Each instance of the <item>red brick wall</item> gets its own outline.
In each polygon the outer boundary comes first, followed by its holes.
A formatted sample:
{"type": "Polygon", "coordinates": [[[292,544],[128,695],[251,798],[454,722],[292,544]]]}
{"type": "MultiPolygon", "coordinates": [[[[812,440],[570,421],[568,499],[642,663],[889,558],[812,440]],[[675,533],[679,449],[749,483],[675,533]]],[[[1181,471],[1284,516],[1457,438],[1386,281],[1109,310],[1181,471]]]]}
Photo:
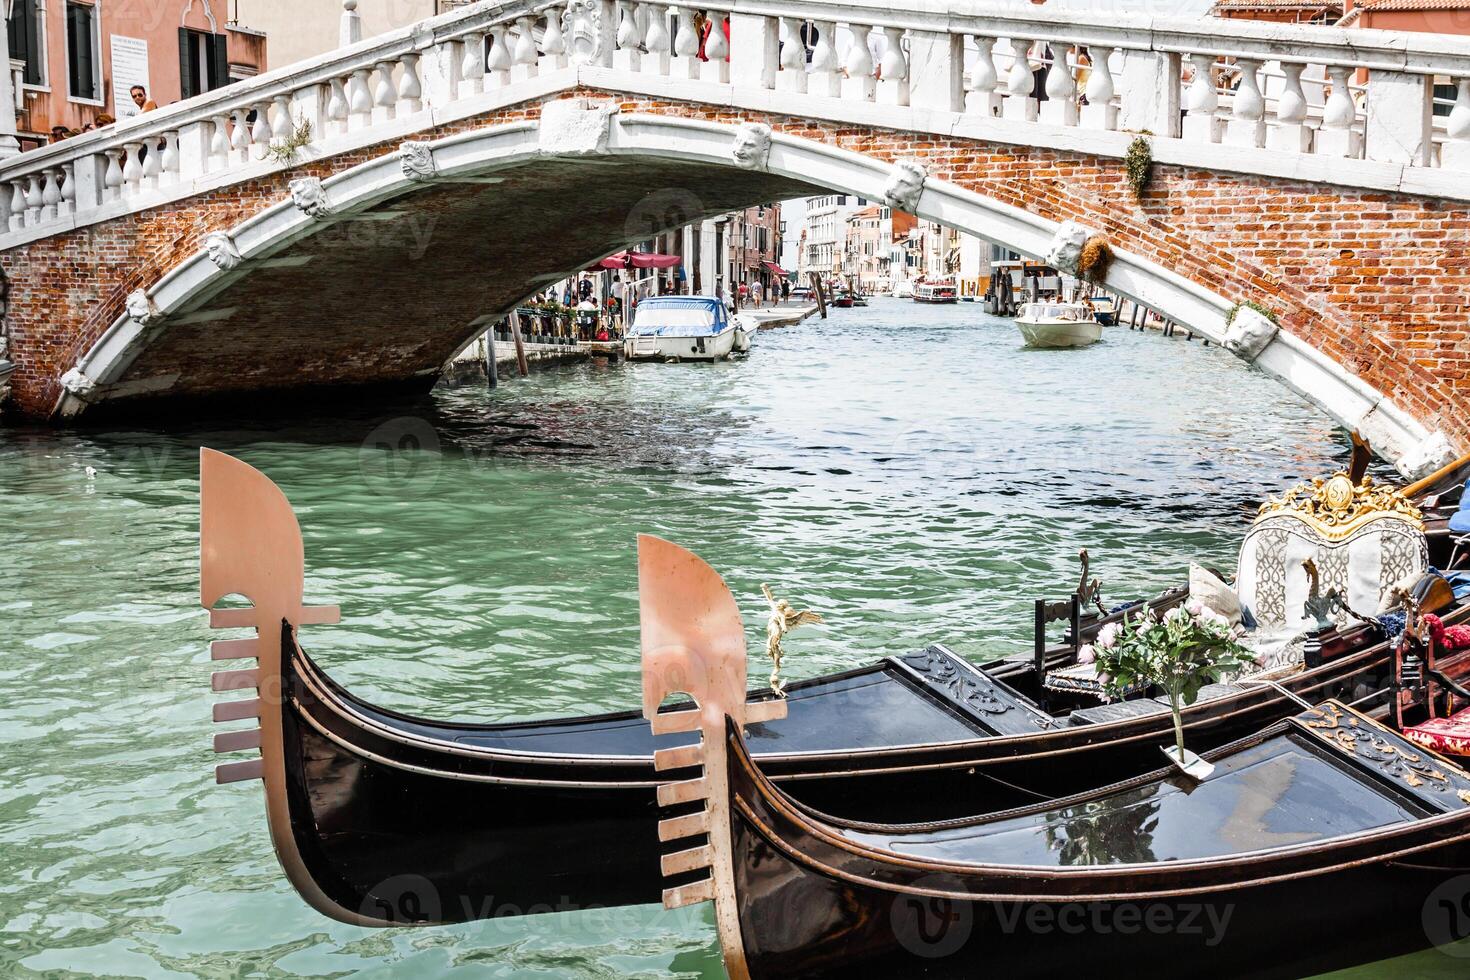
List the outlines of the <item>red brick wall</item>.
{"type": "MultiPolygon", "coordinates": [[[[879,159],[918,158],[931,175],[1052,220],[1074,218],[1106,232],[1116,246],[1156,262],[1230,299],[1263,298],[1281,313],[1283,325],[1384,393],[1430,428],[1441,428],[1462,444],[1470,442],[1470,420],[1454,412],[1470,392],[1470,204],[1158,165],[1146,200],[1134,201],[1120,161],[1079,154],[813,122],[639,97],[622,101],[623,111],[662,113],[729,123],[752,119],[766,121],[779,132],[843,147],[879,159]]],[[[310,172],[323,176],[396,148],[396,141],[162,208],[13,249],[2,257],[14,288],[10,321],[17,401],[24,411],[44,415],[57,399],[56,377],[72,366],[120,312],[124,297],[197,249],[206,232],[235,224],[265,203],[283,198],[287,179],[310,172]]],[[[501,111],[428,133],[426,139],[536,115],[538,104],[501,111]]]]}

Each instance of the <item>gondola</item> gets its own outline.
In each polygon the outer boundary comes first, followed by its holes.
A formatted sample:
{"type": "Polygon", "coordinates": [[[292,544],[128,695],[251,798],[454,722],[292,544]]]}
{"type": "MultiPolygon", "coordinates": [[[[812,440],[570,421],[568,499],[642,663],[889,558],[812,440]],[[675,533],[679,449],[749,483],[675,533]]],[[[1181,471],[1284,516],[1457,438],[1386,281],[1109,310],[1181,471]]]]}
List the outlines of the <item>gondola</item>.
{"type": "MultiPolygon", "coordinates": [[[[670,813],[660,824],[668,909],[711,901],[730,978],[1058,976],[1084,968],[1097,976],[1296,977],[1378,960],[1459,938],[1470,855],[1470,771],[1403,736],[1404,695],[1420,690],[1428,657],[1406,655],[1421,631],[1411,623],[1394,658],[1395,708],[1373,717],[1333,699],[1300,705],[1292,715],[1205,754],[1214,770],[1197,780],[1169,767],[1067,797],[969,819],[930,817],[899,825],[845,820],[816,812],[769,779],[747,745],[745,727],[780,714],[782,704],[746,704],[744,652],[723,642],[718,629],[666,603],[664,617],[644,626],[644,708],[654,732],[700,732],[699,742],[657,750],[656,763],[669,775],[658,796],[670,813]],[[671,692],[691,695],[699,707],[670,714],[659,706],[671,692]]],[[[1466,704],[1470,691],[1445,672],[1470,673],[1470,653],[1454,667],[1442,661],[1429,672],[1466,704]]],[[[1417,699],[1421,716],[1443,690],[1417,699]]]]}
{"type": "MultiPolygon", "coordinates": [[[[216,722],[258,721],[256,727],[216,735],[217,752],[251,754],[217,767],[218,782],[263,779],[270,834],[286,874],[308,903],[333,918],[364,925],[462,921],[497,916],[658,900],[655,739],[635,712],[514,724],[472,725],[421,719],[371,705],[341,688],[314,663],[301,644],[301,629],[337,621],[337,608],[303,604],[304,554],[298,524],[285,497],[265,475],[223,453],[201,451],[201,596],[213,626],[253,631],[212,645],[213,660],[255,659],[256,667],[215,673],[213,690],[247,694],[214,705],[216,722]],[[249,608],[215,608],[232,593],[249,599],[249,608]]],[[[940,800],[952,816],[1001,809],[1072,793],[1150,768],[1171,732],[1170,719],[1151,698],[1078,707],[1076,696],[1044,687],[1045,677],[1065,675],[1080,643],[1122,613],[1084,615],[1082,587],[1061,603],[1038,603],[1037,649],[1026,655],[972,664],[938,644],[859,669],[789,685],[789,716],[750,728],[753,750],[767,774],[811,806],[864,820],[907,820],[940,800]],[[1051,618],[1067,622],[1068,638],[1060,644],[1045,640],[1051,618]]],[[[1295,711],[1294,697],[1372,700],[1383,685],[1387,646],[1369,625],[1324,630],[1310,639],[1305,668],[1271,682],[1226,685],[1187,710],[1189,738],[1200,749],[1226,743],[1295,711]]],[[[1181,601],[1177,590],[1160,597],[1159,605],[1181,601]]]]}

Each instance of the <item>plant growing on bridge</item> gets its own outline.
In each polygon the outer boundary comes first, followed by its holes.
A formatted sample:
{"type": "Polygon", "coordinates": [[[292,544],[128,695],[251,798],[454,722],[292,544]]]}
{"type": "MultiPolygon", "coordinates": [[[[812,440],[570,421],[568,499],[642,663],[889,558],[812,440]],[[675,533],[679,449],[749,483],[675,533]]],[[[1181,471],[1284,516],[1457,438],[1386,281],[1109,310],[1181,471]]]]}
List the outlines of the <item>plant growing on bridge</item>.
{"type": "Polygon", "coordinates": [[[1081,251],[1078,262],[1078,276],[1085,281],[1100,285],[1104,282],[1114,257],[1114,253],[1104,236],[1096,235],[1088,238],[1081,251]]]}
{"type": "Polygon", "coordinates": [[[1152,156],[1151,131],[1143,130],[1138,133],[1130,144],[1125,156],[1127,178],[1137,200],[1142,201],[1152,181],[1152,156]]]}
{"type": "Polygon", "coordinates": [[[1270,307],[1253,300],[1246,300],[1235,304],[1228,313],[1226,319],[1227,327],[1232,325],[1241,309],[1250,309],[1260,314],[1277,326],[1281,326],[1278,313],[1270,307]]]}
{"type": "Polygon", "coordinates": [[[312,137],[312,126],[310,120],[295,118],[293,131],[287,137],[272,141],[266,151],[267,155],[276,162],[283,165],[289,165],[295,162],[300,150],[311,143],[312,137]]]}

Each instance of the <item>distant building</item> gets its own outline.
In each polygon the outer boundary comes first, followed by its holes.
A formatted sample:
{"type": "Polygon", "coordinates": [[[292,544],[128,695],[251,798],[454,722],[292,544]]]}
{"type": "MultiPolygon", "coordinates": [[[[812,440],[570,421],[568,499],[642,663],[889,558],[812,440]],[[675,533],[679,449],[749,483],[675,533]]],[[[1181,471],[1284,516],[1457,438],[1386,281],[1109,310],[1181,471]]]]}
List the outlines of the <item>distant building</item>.
{"type": "Polygon", "coordinates": [[[862,289],[868,292],[887,292],[894,284],[894,277],[891,270],[894,241],[904,238],[917,222],[913,216],[885,205],[872,204],[857,210],[848,216],[844,247],[848,259],[843,270],[844,275],[856,278],[862,289]]]}
{"type": "Polygon", "coordinates": [[[804,279],[809,272],[816,272],[823,276],[845,275],[847,256],[847,220],[852,213],[867,205],[866,201],[853,195],[833,194],[807,198],[804,229],[805,245],[799,257],[799,271],[804,279]]]}
{"type": "MultiPolygon", "coordinates": [[[[272,38],[272,63],[279,66],[307,59],[335,49],[340,45],[340,27],[343,10],[341,0],[230,0],[235,22],[266,33],[272,38]]],[[[361,37],[366,38],[386,33],[468,4],[469,0],[455,3],[450,0],[360,0],[355,9],[361,24],[361,37]]]]}
{"type": "Polygon", "coordinates": [[[19,82],[19,97],[14,99],[17,137],[22,150],[51,141],[53,129],[80,130],[97,125],[98,116],[128,117],[140,111],[128,94],[132,85],[143,85],[150,100],[162,107],[266,70],[266,34],[228,24],[227,0],[181,0],[167,17],[158,3],[105,2],[74,0],[12,0],[10,16],[4,23],[13,68],[0,92],[14,96],[13,86],[19,82]]]}
{"type": "Polygon", "coordinates": [[[1343,0],[1218,0],[1211,12],[1213,16],[1228,19],[1246,19],[1281,23],[1334,25],[1342,16],[1345,9],[1343,0]]]}
{"type": "Polygon", "coordinates": [[[1450,35],[1470,35],[1470,0],[1347,0],[1346,12],[1336,26],[1403,31],[1411,31],[1450,35]]]}
{"type": "Polygon", "coordinates": [[[738,290],[741,285],[752,286],[758,281],[768,296],[771,286],[786,276],[778,261],[781,253],[781,209],[779,203],[760,205],[727,215],[724,221],[726,229],[726,281],[730,283],[732,290],[738,290]]]}

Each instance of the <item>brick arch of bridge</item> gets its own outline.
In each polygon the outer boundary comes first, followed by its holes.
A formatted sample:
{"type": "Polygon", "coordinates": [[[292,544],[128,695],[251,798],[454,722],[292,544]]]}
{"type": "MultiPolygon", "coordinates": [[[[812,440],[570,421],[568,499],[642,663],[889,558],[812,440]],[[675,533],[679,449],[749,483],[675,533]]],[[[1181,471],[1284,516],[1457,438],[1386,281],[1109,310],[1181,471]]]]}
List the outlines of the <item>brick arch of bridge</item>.
{"type": "Polygon", "coordinates": [[[1107,284],[1212,339],[1222,338],[1228,308],[1243,298],[1261,300],[1280,312],[1284,328],[1255,363],[1347,425],[1361,428],[1390,459],[1413,458],[1438,432],[1463,445],[1470,426],[1459,411],[1470,383],[1466,335],[1470,204],[1282,180],[1161,166],[1145,199],[1134,201],[1120,162],[1087,154],[803,121],[789,117],[583,91],[571,95],[613,101],[605,145],[579,145],[588,133],[573,124],[549,141],[537,125],[543,106],[534,102],[425,133],[438,174],[428,182],[405,173],[397,144],[382,144],[31,243],[7,252],[16,397],[23,409],[38,416],[149,398],[335,384],[424,383],[458,347],[536,286],[649,233],[638,211],[652,195],[675,190],[685,220],[778,197],[835,190],[882,199],[896,160],[918,160],[929,174],[915,212],[1030,255],[1043,254],[1059,221],[1072,218],[1106,233],[1119,253],[1107,284]],[[768,162],[754,171],[736,165],[730,153],[738,123],[770,124],[775,134],[768,162]],[[317,217],[293,205],[286,184],[302,176],[321,177],[333,213],[317,217]],[[232,234],[243,261],[224,269],[207,256],[206,237],[221,230],[232,234]],[[149,309],[125,313],[125,299],[140,288],[151,298],[149,309]],[[72,370],[81,376],[80,390],[59,383],[72,370]]]}

